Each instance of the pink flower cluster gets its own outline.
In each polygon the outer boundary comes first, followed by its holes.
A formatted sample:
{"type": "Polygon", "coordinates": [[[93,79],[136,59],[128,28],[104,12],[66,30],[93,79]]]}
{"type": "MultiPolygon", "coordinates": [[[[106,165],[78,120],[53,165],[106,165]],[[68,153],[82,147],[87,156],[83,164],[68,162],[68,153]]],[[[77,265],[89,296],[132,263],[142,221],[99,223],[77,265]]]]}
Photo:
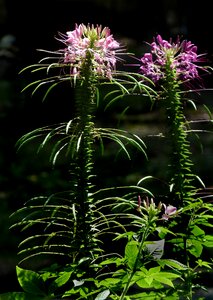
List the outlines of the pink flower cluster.
{"type": "Polygon", "coordinates": [[[197,54],[197,47],[189,41],[184,40],[180,43],[179,37],[174,44],[170,38],[170,41],[163,40],[161,36],[158,35],[150,45],[151,47],[151,53],[145,53],[141,59],[141,63],[140,70],[143,74],[151,79],[155,82],[165,77],[165,70],[168,65],[176,71],[177,78],[183,81],[192,79],[199,78],[198,68],[204,69],[196,64],[203,61],[202,56],[197,54]]]}
{"type": "Polygon", "coordinates": [[[177,208],[171,205],[167,205],[163,203],[159,202],[157,206],[156,205],[152,197],[149,201],[149,199],[147,196],[146,199],[142,201],[141,197],[142,196],[138,195],[138,202],[137,211],[143,214],[142,211],[146,211],[146,213],[150,216],[148,217],[153,217],[159,214],[160,211],[161,213],[162,207],[164,208],[164,212],[162,216],[162,220],[166,220],[166,221],[173,217],[175,217],[177,214],[178,213],[177,208]]]}
{"type": "Polygon", "coordinates": [[[115,70],[116,60],[116,50],[120,49],[120,44],[114,39],[110,32],[110,29],[107,27],[98,26],[94,27],[94,25],[90,26],[91,25],[86,26],[83,24],[77,25],[76,23],[75,30],[69,31],[65,34],[59,34],[63,38],[58,40],[62,42],[67,46],[64,50],[60,50],[64,55],[63,59],[63,63],[69,64],[70,68],[70,73],[76,77],[80,76],[83,67],[85,63],[86,58],[88,57],[88,52],[92,62],[91,66],[93,71],[96,75],[106,77],[110,79],[112,75],[113,70],[115,70]]]}

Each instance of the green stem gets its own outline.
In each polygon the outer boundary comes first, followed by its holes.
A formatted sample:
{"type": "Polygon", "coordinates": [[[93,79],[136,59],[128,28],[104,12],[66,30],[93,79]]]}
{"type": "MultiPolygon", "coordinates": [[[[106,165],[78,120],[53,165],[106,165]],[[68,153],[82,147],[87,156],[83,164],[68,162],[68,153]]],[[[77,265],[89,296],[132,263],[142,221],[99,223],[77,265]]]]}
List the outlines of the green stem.
{"type": "Polygon", "coordinates": [[[194,177],[192,173],[192,169],[193,163],[191,159],[190,145],[185,126],[185,122],[186,124],[183,108],[183,103],[179,92],[180,92],[179,84],[177,80],[175,70],[172,69],[169,63],[166,69],[165,87],[166,109],[167,113],[168,129],[169,127],[168,137],[171,147],[171,153],[170,176],[170,186],[172,186],[172,191],[173,204],[177,206],[177,202],[181,205],[185,203],[190,202],[195,194],[195,189],[192,183],[194,177]]]}
{"type": "Polygon", "coordinates": [[[93,148],[94,124],[93,120],[94,116],[94,104],[96,85],[91,69],[91,65],[92,63],[89,51],[82,70],[82,80],[76,87],[76,114],[79,121],[79,128],[80,132],[78,142],[78,147],[76,150],[75,170],[76,176],[76,202],[78,207],[76,224],[77,224],[76,231],[81,244],[81,249],[78,250],[82,252],[84,257],[93,255],[94,241],[91,225],[93,218],[93,199],[91,196],[91,190],[93,186],[91,180],[94,165],[93,154],[94,150],[93,148]]]}
{"type": "Polygon", "coordinates": [[[132,270],[130,274],[127,282],[124,288],[119,300],[124,300],[127,292],[128,292],[131,282],[132,279],[134,275],[137,270],[138,263],[141,258],[141,253],[145,242],[149,234],[150,228],[150,226],[149,221],[148,223],[145,230],[143,232],[142,238],[140,243],[137,256],[132,270]]]}
{"type": "MultiPolygon", "coordinates": [[[[171,152],[170,175],[170,184],[172,192],[170,194],[170,202],[176,206],[183,207],[194,201],[194,197],[196,193],[196,189],[193,185],[192,182],[195,176],[192,172],[193,163],[191,157],[190,145],[186,129],[186,123],[183,103],[180,94],[180,87],[175,70],[171,68],[171,63],[169,59],[166,67],[165,88],[165,93],[168,129],[168,139],[170,142],[171,152]]],[[[182,235],[183,251],[179,250],[184,263],[189,267],[189,256],[187,242],[189,237],[190,217],[187,213],[182,213],[180,222],[178,222],[178,227],[183,228],[184,231],[182,235]]],[[[189,270],[183,274],[185,279],[184,290],[184,296],[188,299],[192,300],[192,282],[190,274],[190,267],[189,270]]]]}

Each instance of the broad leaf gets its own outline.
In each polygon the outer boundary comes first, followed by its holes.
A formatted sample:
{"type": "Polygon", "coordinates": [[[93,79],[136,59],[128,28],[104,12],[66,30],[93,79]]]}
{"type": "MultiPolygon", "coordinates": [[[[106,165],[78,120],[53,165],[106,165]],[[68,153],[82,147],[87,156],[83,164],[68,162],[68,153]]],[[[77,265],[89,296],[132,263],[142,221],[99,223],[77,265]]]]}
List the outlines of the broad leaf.
{"type": "Polygon", "coordinates": [[[171,269],[182,270],[187,269],[187,266],[183,264],[178,261],[171,259],[160,259],[159,261],[158,259],[158,264],[162,267],[167,266],[173,268],[171,269]]]}
{"type": "Polygon", "coordinates": [[[55,285],[53,286],[60,287],[67,283],[67,282],[70,278],[72,273],[72,271],[70,272],[66,272],[66,271],[61,274],[63,275],[61,275],[55,280],[53,284],[55,285]]]}
{"type": "Polygon", "coordinates": [[[165,274],[167,273],[164,272],[159,272],[161,273],[157,273],[153,275],[153,278],[157,281],[163,284],[170,285],[168,286],[174,287],[174,285],[171,279],[175,279],[179,277],[179,275],[173,274],[174,276],[169,275],[172,274],[170,273],[165,274]],[[167,274],[168,274],[168,277],[167,276],[167,274]]]}
{"type": "Polygon", "coordinates": [[[17,266],[16,268],[17,276],[20,286],[22,287],[25,292],[32,294],[41,296],[46,294],[44,291],[44,283],[40,275],[34,271],[28,270],[23,269],[17,266]]]}
{"type": "Polygon", "coordinates": [[[202,244],[206,247],[213,247],[213,236],[211,235],[206,235],[205,238],[205,242],[202,244]]]}
{"type": "Polygon", "coordinates": [[[198,258],[202,254],[203,248],[202,243],[200,241],[192,239],[191,239],[187,241],[188,243],[189,248],[189,252],[194,256],[198,258]]]}
{"type": "Polygon", "coordinates": [[[125,248],[125,258],[127,261],[128,266],[132,269],[134,268],[138,254],[138,242],[134,241],[129,241],[131,242],[128,242],[125,248]]]}

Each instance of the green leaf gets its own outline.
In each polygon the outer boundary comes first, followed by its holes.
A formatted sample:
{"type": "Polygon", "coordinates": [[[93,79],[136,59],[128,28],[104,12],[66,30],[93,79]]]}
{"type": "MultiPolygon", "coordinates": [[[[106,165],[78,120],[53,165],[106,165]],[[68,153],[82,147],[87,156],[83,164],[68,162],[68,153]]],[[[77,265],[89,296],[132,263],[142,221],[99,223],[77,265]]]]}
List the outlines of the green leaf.
{"type": "MultiPolygon", "coordinates": [[[[163,284],[170,285],[168,286],[174,287],[174,285],[171,279],[167,277],[166,276],[165,272],[159,272],[161,273],[157,273],[153,275],[153,278],[157,281],[163,284]]],[[[174,276],[174,279],[178,277],[180,276],[178,275],[175,276],[177,277],[174,276]]],[[[174,275],[176,274],[172,274],[174,275]]]]}
{"type": "Polygon", "coordinates": [[[196,257],[200,257],[200,256],[202,253],[203,247],[201,242],[197,240],[191,239],[189,240],[188,241],[189,251],[192,255],[196,257]]]}
{"type": "Polygon", "coordinates": [[[110,288],[117,286],[121,281],[120,279],[116,278],[107,278],[99,282],[99,283],[100,286],[104,286],[110,288]]]}
{"type": "Polygon", "coordinates": [[[22,292],[10,292],[8,293],[0,294],[0,300],[30,300],[28,299],[33,300],[43,300],[54,299],[50,297],[44,297],[46,298],[42,297],[44,296],[40,297],[37,295],[36,296],[28,293],[22,292]]]}
{"type": "Polygon", "coordinates": [[[110,294],[110,290],[106,289],[108,290],[102,291],[104,292],[99,293],[95,299],[96,300],[103,300],[107,299],[107,298],[110,294]]]}
{"type": "Polygon", "coordinates": [[[172,268],[173,269],[179,270],[183,270],[187,269],[187,266],[183,264],[178,261],[171,259],[161,259],[157,261],[158,263],[161,267],[168,266],[172,268]]]}
{"type": "MultiPolygon", "coordinates": [[[[136,281],[136,284],[141,288],[146,289],[151,287],[150,284],[149,285],[147,281],[145,281],[146,276],[145,278],[142,278],[136,281]]],[[[156,288],[154,289],[159,289],[163,287],[161,283],[154,280],[153,282],[152,280],[152,287],[156,288]]],[[[147,299],[149,299],[148,297],[147,299]]]]}
{"type": "Polygon", "coordinates": [[[147,282],[146,280],[145,282],[145,278],[142,278],[138,280],[137,279],[136,283],[139,287],[144,288],[150,288],[150,286],[147,282]]]}
{"type": "Polygon", "coordinates": [[[203,246],[208,247],[213,247],[213,236],[211,235],[206,235],[204,239],[205,241],[203,244],[203,246]]]}
{"type": "Polygon", "coordinates": [[[101,262],[100,261],[100,266],[104,265],[105,266],[111,264],[115,264],[116,266],[123,265],[124,263],[124,258],[114,257],[107,259],[101,262]]]}
{"type": "Polygon", "coordinates": [[[196,225],[195,226],[194,224],[193,229],[191,232],[196,236],[201,236],[205,235],[205,231],[201,229],[201,228],[196,225]]]}
{"type": "Polygon", "coordinates": [[[62,273],[63,274],[59,276],[54,282],[54,286],[59,287],[60,287],[67,283],[67,282],[70,278],[72,273],[72,271],[70,272],[66,272],[66,271],[62,273]]]}
{"type": "Polygon", "coordinates": [[[197,261],[198,266],[201,267],[205,267],[209,269],[212,269],[212,263],[206,262],[208,261],[204,261],[200,259],[197,261]]]}
{"type": "Polygon", "coordinates": [[[128,242],[125,248],[125,258],[127,261],[128,266],[132,269],[133,268],[134,268],[138,253],[139,249],[138,251],[138,242],[136,241],[132,241],[128,242]]]}
{"type": "Polygon", "coordinates": [[[84,287],[83,289],[81,288],[79,289],[80,295],[84,298],[82,299],[87,299],[87,295],[89,291],[88,288],[84,287]]]}
{"type": "Polygon", "coordinates": [[[187,99],[188,103],[189,103],[193,106],[194,110],[198,110],[197,109],[196,105],[194,101],[190,99],[187,99]]]}
{"type": "Polygon", "coordinates": [[[168,229],[164,227],[160,226],[159,225],[156,229],[157,233],[158,231],[158,236],[162,239],[164,239],[167,233],[168,234],[175,235],[175,233],[174,233],[168,229]]]}
{"type": "MultiPolygon", "coordinates": [[[[131,294],[131,299],[139,300],[139,299],[143,300],[141,299],[148,300],[159,300],[163,298],[159,295],[159,297],[156,292],[157,291],[152,291],[154,292],[144,292],[132,295],[131,294]]],[[[172,300],[178,299],[180,298],[172,298],[172,300]]],[[[166,299],[170,299],[168,298],[170,297],[166,298],[166,299]]]]}
{"type": "Polygon", "coordinates": [[[143,288],[151,287],[160,288],[159,285],[159,283],[168,285],[172,287],[174,287],[172,280],[173,280],[180,277],[180,275],[170,272],[162,272],[160,266],[158,267],[151,268],[147,271],[149,272],[137,272],[134,277],[135,280],[137,285],[143,288]]]}
{"type": "Polygon", "coordinates": [[[202,106],[204,107],[206,111],[209,116],[210,120],[212,120],[212,115],[211,111],[208,107],[208,105],[207,107],[204,103],[202,106]]]}
{"type": "Polygon", "coordinates": [[[39,296],[46,295],[46,294],[44,291],[44,283],[40,275],[34,271],[28,270],[23,269],[17,266],[16,268],[17,276],[20,286],[22,287],[25,292],[32,294],[39,295],[39,296]]]}
{"type": "Polygon", "coordinates": [[[49,93],[54,87],[60,83],[62,82],[59,81],[57,82],[56,82],[49,87],[46,92],[42,100],[44,101],[47,97],[49,93]]]}
{"type": "Polygon", "coordinates": [[[145,281],[148,285],[149,287],[151,285],[153,281],[153,277],[151,276],[149,277],[145,277],[144,279],[145,281]]]}

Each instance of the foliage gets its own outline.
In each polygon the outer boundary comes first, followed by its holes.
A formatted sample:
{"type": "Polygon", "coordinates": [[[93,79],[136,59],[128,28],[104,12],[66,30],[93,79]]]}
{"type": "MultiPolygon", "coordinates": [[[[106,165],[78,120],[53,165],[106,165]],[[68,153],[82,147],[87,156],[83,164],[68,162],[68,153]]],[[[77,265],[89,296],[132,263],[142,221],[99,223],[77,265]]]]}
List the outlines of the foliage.
{"type": "Polygon", "coordinates": [[[205,261],[204,256],[205,250],[213,247],[213,239],[209,231],[212,226],[213,210],[211,190],[207,195],[207,190],[198,175],[193,173],[193,165],[191,146],[188,136],[189,123],[186,119],[184,109],[185,103],[191,103],[196,110],[194,101],[185,98],[191,80],[198,77],[197,66],[198,58],[196,48],[191,42],[173,43],[165,41],[159,36],[151,45],[152,55],[146,53],[141,60],[143,74],[115,70],[115,65],[119,43],[115,41],[108,28],[81,24],[65,35],[61,35],[65,48],[55,52],[45,51],[56,56],[43,58],[39,64],[27,67],[24,71],[32,68],[32,72],[47,71],[47,77],[28,84],[24,90],[34,87],[33,94],[44,85],[49,85],[43,99],[60,83],[70,81],[74,92],[74,117],[67,122],[42,127],[25,134],[17,142],[18,150],[37,138],[41,141],[38,150],[50,149],[49,160],[55,168],[59,157],[66,157],[70,173],[69,189],[46,196],[36,196],[27,201],[24,206],[12,214],[13,222],[12,228],[19,228],[23,234],[23,239],[19,245],[20,262],[16,269],[18,281],[24,292],[9,292],[1,295],[1,299],[89,299],[93,300],[164,299],[192,299],[195,290],[203,286],[198,282],[203,271],[210,272],[212,265],[212,259],[205,261]],[[142,138],[135,134],[119,128],[97,128],[95,121],[97,108],[103,99],[107,102],[105,109],[129,95],[145,97],[150,101],[152,107],[158,100],[166,110],[166,128],[165,137],[170,147],[170,165],[165,167],[167,181],[161,194],[153,194],[151,190],[145,187],[146,180],[156,179],[149,175],[134,185],[97,188],[94,182],[95,146],[97,141],[104,152],[104,140],[109,139],[120,147],[118,152],[126,155],[129,160],[132,155],[129,149],[133,148],[148,159],[146,151],[147,147],[142,138]],[[48,259],[48,265],[38,270],[29,270],[25,268],[25,262],[35,259],[48,259]],[[104,97],[100,97],[101,88],[107,85],[112,88],[104,97]],[[46,64],[42,62],[52,60],[57,62],[46,64]],[[48,74],[60,70],[60,74],[48,74]]]}

